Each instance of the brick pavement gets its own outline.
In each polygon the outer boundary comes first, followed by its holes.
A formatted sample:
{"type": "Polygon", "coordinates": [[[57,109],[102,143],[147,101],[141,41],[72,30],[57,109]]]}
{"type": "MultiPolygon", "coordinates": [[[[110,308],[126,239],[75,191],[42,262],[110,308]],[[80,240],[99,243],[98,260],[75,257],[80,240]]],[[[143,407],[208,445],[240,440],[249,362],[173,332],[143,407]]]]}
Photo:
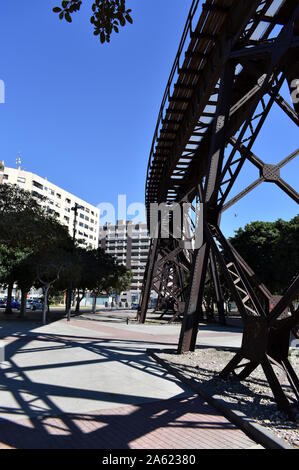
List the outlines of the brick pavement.
{"type": "MultiPolygon", "coordinates": [[[[164,374],[163,370],[144,354],[146,347],[164,343],[166,347],[177,342],[176,334],[163,334],[163,325],[155,334],[150,328],[148,333],[137,329],[133,331],[122,325],[110,325],[79,319],[68,324],[63,320],[43,328],[34,329],[17,340],[9,333],[6,339],[11,348],[11,357],[2,371],[3,384],[0,388],[0,449],[8,448],[85,449],[239,449],[256,447],[255,443],[188,388],[186,392],[175,385],[172,378],[164,374]],[[79,380],[90,359],[94,360],[86,379],[92,381],[83,385],[88,388],[83,389],[79,380]],[[45,375],[38,376],[44,367],[43,350],[47,355],[47,379],[44,383],[45,375]],[[17,400],[16,406],[6,398],[12,384],[11,392],[17,400]],[[83,400],[75,403],[69,412],[69,397],[83,400]],[[92,408],[83,409],[80,405],[89,398],[92,408]],[[64,379],[67,396],[61,401],[64,379]],[[155,387],[163,388],[163,399],[159,398],[159,391],[155,387]],[[1,402],[2,395],[7,401],[6,408],[1,402]],[[72,358],[71,369],[67,368],[69,358],[72,358]],[[22,402],[24,394],[32,398],[22,402]],[[110,400],[115,401],[115,406],[107,404],[110,400]],[[99,355],[99,361],[95,360],[94,354],[99,355]],[[107,379],[109,392],[105,392],[107,379]],[[140,380],[145,387],[142,393],[140,380]],[[129,379],[131,388],[126,388],[129,379]],[[100,362],[104,354],[105,361],[100,362]],[[145,401],[141,401],[143,392],[145,401]],[[61,363],[57,362],[60,356],[61,363]]],[[[205,333],[214,337],[215,331],[205,333]]]]}
{"type": "Polygon", "coordinates": [[[194,396],[178,400],[160,401],[137,406],[125,406],[87,414],[65,414],[59,417],[50,417],[27,419],[22,419],[14,423],[4,420],[0,420],[0,449],[8,448],[31,449],[164,449],[241,449],[255,447],[255,443],[242,432],[215,411],[199,397],[194,396]]]}

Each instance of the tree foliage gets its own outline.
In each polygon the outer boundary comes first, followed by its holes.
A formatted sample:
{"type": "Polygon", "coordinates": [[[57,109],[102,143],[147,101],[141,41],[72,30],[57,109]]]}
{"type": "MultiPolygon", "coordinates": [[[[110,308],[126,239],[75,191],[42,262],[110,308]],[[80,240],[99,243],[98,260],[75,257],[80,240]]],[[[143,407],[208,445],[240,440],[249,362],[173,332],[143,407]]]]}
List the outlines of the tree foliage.
{"type": "MultiPolygon", "coordinates": [[[[93,0],[91,7],[92,12],[92,16],[90,17],[90,21],[94,28],[94,35],[100,38],[101,43],[110,42],[111,35],[113,32],[118,33],[120,28],[126,25],[127,22],[132,24],[133,22],[131,15],[132,10],[126,8],[126,0],[93,0]]],[[[80,10],[82,5],[82,0],[63,0],[60,7],[58,6],[53,8],[53,11],[58,14],[60,20],[64,20],[70,23],[72,22],[72,15],[80,10]]]]}
{"type": "Polygon", "coordinates": [[[40,213],[42,209],[35,199],[34,199],[29,191],[22,190],[16,185],[10,185],[5,183],[0,185],[0,212],[1,220],[4,215],[12,214],[17,213],[21,213],[26,210],[30,210],[34,213],[40,213]]]}
{"type": "MultiPolygon", "coordinates": [[[[15,185],[9,185],[5,184],[0,186],[0,283],[9,287],[10,292],[15,282],[20,289],[22,294],[22,302],[21,313],[24,314],[26,306],[26,296],[31,287],[36,283],[37,277],[37,269],[38,261],[48,249],[55,251],[58,246],[66,250],[71,249],[71,239],[68,234],[67,229],[61,225],[57,220],[45,212],[45,211],[32,196],[30,192],[24,190],[15,185]]],[[[7,303],[7,313],[10,313],[10,300],[7,303]]]]}
{"type": "Polygon", "coordinates": [[[254,271],[261,280],[270,290],[274,294],[281,294],[288,286],[293,278],[299,271],[299,215],[288,222],[280,219],[274,222],[262,222],[258,221],[246,225],[244,229],[240,228],[230,240],[232,244],[254,271]]]}
{"type": "Polygon", "coordinates": [[[43,322],[45,322],[48,305],[48,297],[51,291],[64,291],[72,285],[72,289],[83,292],[90,291],[95,298],[103,293],[108,294],[112,291],[126,290],[130,283],[130,274],[125,267],[118,265],[113,257],[105,253],[102,249],[90,250],[74,245],[66,227],[62,225],[39,205],[30,193],[18,187],[4,184],[0,186],[0,283],[8,288],[7,314],[11,312],[10,302],[13,285],[17,284],[22,293],[21,306],[21,313],[25,315],[27,294],[32,286],[42,288],[44,293],[44,301],[43,322]]]}

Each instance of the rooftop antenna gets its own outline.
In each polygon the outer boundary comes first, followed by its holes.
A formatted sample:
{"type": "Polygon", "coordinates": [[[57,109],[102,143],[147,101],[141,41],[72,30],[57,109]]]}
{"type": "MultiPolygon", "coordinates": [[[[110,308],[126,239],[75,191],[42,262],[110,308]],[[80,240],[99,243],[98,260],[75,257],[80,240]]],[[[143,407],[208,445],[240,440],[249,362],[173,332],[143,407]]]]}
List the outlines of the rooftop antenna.
{"type": "Polygon", "coordinates": [[[21,170],[21,157],[19,153],[16,160],[17,169],[20,170],[21,170]]]}

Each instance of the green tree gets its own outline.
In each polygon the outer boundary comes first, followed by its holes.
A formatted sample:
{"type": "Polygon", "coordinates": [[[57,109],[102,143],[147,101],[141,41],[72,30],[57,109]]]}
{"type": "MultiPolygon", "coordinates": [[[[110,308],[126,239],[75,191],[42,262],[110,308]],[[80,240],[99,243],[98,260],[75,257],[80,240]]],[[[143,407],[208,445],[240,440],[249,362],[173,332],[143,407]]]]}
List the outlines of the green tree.
{"type": "Polygon", "coordinates": [[[18,286],[21,292],[21,301],[20,316],[25,317],[26,312],[27,295],[31,288],[34,284],[36,280],[36,273],[32,257],[32,250],[25,251],[27,250],[22,250],[23,258],[17,265],[14,270],[14,279],[18,286]]]}
{"type": "Polygon", "coordinates": [[[29,253],[25,250],[15,247],[0,243],[0,284],[7,288],[7,303],[5,313],[8,314],[12,313],[11,305],[12,297],[12,293],[14,284],[18,275],[18,270],[20,266],[24,261],[29,253]]]}
{"type": "MultiPolygon", "coordinates": [[[[22,189],[16,185],[10,185],[5,183],[0,186],[0,224],[3,220],[3,216],[11,214],[21,213],[25,210],[30,210],[36,213],[40,213],[41,209],[40,205],[37,202],[32,196],[30,192],[22,189]]],[[[4,227],[3,223],[1,229],[3,229],[4,227]]]]}
{"type": "MultiPolygon", "coordinates": [[[[110,42],[111,35],[113,32],[118,33],[120,28],[126,25],[127,22],[132,24],[133,22],[131,15],[131,9],[126,9],[126,0],[93,0],[91,7],[92,14],[90,18],[90,22],[93,26],[94,30],[94,35],[100,38],[101,43],[110,42]]],[[[72,22],[72,15],[80,10],[82,5],[82,0],[63,0],[60,7],[58,6],[53,8],[53,11],[58,14],[60,20],[64,20],[70,23],[72,22]]]]}
{"type": "Polygon", "coordinates": [[[56,219],[46,213],[29,192],[25,191],[17,186],[13,186],[4,184],[0,186],[0,279],[0,283],[8,286],[8,297],[6,313],[11,313],[11,295],[14,283],[17,282],[21,290],[22,296],[21,305],[22,303],[21,314],[25,314],[27,293],[33,285],[37,275],[36,268],[36,262],[45,250],[60,248],[69,249],[72,243],[66,228],[61,225],[56,219]]]}
{"type": "Polygon", "coordinates": [[[60,292],[64,291],[66,295],[65,310],[66,315],[70,315],[71,304],[72,298],[81,287],[84,283],[82,280],[82,273],[86,270],[88,270],[88,266],[85,262],[84,256],[87,251],[86,249],[72,244],[72,245],[69,251],[69,259],[68,264],[62,272],[59,278],[55,284],[55,290],[60,292]],[[70,292],[70,280],[72,285],[72,292],[70,292]]]}
{"type": "Polygon", "coordinates": [[[35,231],[35,224],[38,218],[44,218],[44,211],[32,197],[30,193],[14,185],[0,184],[0,279],[0,283],[8,288],[8,295],[6,311],[7,314],[11,313],[11,303],[13,286],[16,279],[18,268],[25,260],[27,256],[30,256],[34,242],[32,238],[32,231],[35,231]]]}
{"type": "Polygon", "coordinates": [[[112,284],[112,288],[111,289],[117,294],[121,294],[121,292],[126,291],[130,286],[132,282],[133,273],[124,266],[122,265],[117,265],[114,272],[114,277],[111,284],[112,284]]]}
{"type": "Polygon", "coordinates": [[[93,298],[93,303],[92,310],[94,314],[96,310],[96,302],[98,297],[102,294],[108,294],[114,291],[120,291],[127,287],[130,274],[124,266],[119,265],[113,257],[106,253],[100,248],[86,252],[86,257],[85,262],[88,266],[88,269],[84,269],[83,274],[82,285],[84,285],[86,289],[90,291],[93,298]]]}
{"type": "Polygon", "coordinates": [[[38,256],[35,263],[36,273],[37,287],[42,287],[43,291],[43,304],[42,323],[46,325],[47,319],[49,290],[58,281],[64,270],[69,270],[71,263],[71,256],[70,252],[52,243],[52,246],[38,256]]]}
{"type": "Polygon", "coordinates": [[[78,315],[80,312],[80,304],[86,294],[87,290],[92,287],[97,275],[96,269],[90,269],[95,260],[95,251],[84,249],[86,248],[76,247],[75,249],[75,253],[77,269],[77,276],[76,281],[74,285],[76,292],[76,300],[75,313],[78,315]]]}
{"type": "Polygon", "coordinates": [[[299,215],[288,222],[280,219],[274,222],[253,222],[236,231],[235,236],[230,239],[232,244],[254,271],[261,280],[270,290],[274,294],[281,294],[287,287],[290,283],[294,275],[298,273],[299,269],[299,247],[298,243],[299,235],[299,215]]]}

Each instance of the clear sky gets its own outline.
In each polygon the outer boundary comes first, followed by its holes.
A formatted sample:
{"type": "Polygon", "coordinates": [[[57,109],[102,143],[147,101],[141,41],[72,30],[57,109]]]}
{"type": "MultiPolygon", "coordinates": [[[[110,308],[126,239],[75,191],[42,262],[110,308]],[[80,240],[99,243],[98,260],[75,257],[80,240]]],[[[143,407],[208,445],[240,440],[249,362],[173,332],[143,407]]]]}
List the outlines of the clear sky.
{"type": "MultiPolygon", "coordinates": [[[[57,0],[12,0],[0,2],[0,77],[6,84],[6,103],[0,106],[0,159],[4,159],[7,166],[15,166],[16,155],[21,152],[23,168],[38,174],[96,205],[102,202],[116,204],[118,194],[126,194],[128,203],[143,202],[147,162],[160,104],[192,0],[126,0],[133,11],[134,24],[122,29],[119,35],[113,35],[110,45],[101,45],[93,35],[89,19],[90,0],[84,0],[82,12],[76,15],[72,25],[60,21],[51,9],[61,2],[57,0]]],[[[278,189],[268,184],[257,189],[246,199],[237,205],[223,217],[224,232],[231,235],[234,229],[252,220],[273,220],[279,217],[289,219],[297,213],[297,205],[282,194],[278,189]]],[[[281,112],[276,109],[254,149],[264,161],[276,163],[298,146],[298,131],[293,124],[291,128],[281,112]]],[[[282,173],[288,182],[296,187],[299,167],[297,159],[282,173]]],[[[245,186],[258,176],[256,170],[247,166],[240,178],[237,190],[245,186]]]]}

